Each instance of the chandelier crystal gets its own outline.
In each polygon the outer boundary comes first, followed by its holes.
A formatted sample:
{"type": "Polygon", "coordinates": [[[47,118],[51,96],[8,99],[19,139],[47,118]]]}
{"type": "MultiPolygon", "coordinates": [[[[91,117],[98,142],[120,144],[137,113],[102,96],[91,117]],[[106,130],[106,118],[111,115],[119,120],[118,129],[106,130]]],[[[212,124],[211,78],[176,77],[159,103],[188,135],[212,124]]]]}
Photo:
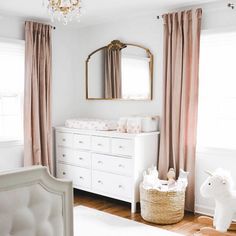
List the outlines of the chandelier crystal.
{"type": "Polygon", "coordinates": [[[73,18],[75,18],[79,21],[81,14],[81,0],[45,0],[44,4],[47,4],[47,7],[52,20],[53,22],[56,18],[58,21],[62,21],[65,26],[68,22],[73,20],[73,18]]]}

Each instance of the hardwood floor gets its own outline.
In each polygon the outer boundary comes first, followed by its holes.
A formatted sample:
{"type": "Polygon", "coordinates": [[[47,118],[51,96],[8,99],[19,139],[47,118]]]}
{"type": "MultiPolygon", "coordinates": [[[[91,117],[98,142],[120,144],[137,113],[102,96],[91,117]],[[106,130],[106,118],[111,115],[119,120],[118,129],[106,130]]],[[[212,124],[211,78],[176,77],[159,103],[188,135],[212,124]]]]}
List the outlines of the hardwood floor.
{"type": "MultiPolygon", "coordinates": [[[[198,229],[203,226],[198,223],[197,222],[197,216],[191,213],[186,213],[184,219],[179,223],[172,225],[160,226],[162,225],[155,225],[147,222],[143,220],[140,214],[140,213],[131,214],[130,209],[130,204],[116,200],[97,195],[77,190],[75,190],[74,193],[74,204],[77,205],[81,205],[85,206],[99,210],[115,215],[143,223],[150,225],[159,227],[168,230],[179,233],[185,235],[194,235],[194,233],[198,232],[198,229]]],[[[231,233],[232,235],[236,235],[236,233],[231,233]]]]}

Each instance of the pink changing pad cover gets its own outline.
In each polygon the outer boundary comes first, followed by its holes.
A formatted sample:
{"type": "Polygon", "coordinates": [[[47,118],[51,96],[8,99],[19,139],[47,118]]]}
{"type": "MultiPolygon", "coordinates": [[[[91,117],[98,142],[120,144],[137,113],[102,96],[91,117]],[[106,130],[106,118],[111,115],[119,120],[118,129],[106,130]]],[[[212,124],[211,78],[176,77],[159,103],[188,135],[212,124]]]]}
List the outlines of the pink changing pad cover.
{"type": "Polygon", "coordinates": [[[65,125],[65,126],[69,128],[73,128],[87,130],[92,130],[105,131],[109,131],[116,130],[118,125],[117,126],[117,121],[113,120],[94,119],[88,119],[82,118],[84,119],[78,118],[80,119],[70,119],[66,120],[65,125]]]}

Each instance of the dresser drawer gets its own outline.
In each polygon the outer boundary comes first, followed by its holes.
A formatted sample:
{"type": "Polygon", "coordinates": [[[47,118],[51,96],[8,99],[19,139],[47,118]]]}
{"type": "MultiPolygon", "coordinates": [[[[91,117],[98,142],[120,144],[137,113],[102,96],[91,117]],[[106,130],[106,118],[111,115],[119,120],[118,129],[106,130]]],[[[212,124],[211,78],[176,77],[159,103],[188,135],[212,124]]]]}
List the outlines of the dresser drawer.
{"type": "Polygon", "coordinates": [[[74,182],[75,186],[86,188],[91,188],[91,170],[85,169],[86,168],[75,167],[76,169],[75,180],[74,182]]]}
{"type": "Polygon", "coordinates": [[[56,144],[59,146],[69,147],[73,147],[73,134],[69,133],[57,132],[56,135],[56,144]]]}
{"type": "Polygon", "coordinates": [[[73,185],[74,183],[74,167],[69,165],[63,164],[61,164],[57,163],[57,172],[56,174],[57,178],[63,179],[67,179],[73,181],[73,185]]]}
{"type": "Polygon", "coordinates": [[[57,160],[60,161],[68,163],[73,163],[74,161],[74,150],[68,148],[62,147],[58,147],[57,150],[57,160]]]}
{"type": "Polygon", "coordinates": [[[80,166],[80,167],[91,168],[91,154],[88,152],[79,151],[75,151],[74,158],[74,163],[79,166],[80,166]]]}
{"type": "Polygon", "coordinates": [[[116,157],[108,155],[96,154],[92,154],[92,166],[93,170],[99,170],[113,173],[121,175],[131,176],[133,172],[133,160],[131,159],[116,157]]]}
{"type": "Polygon", "coordinates": [[[118,155],[131,156],[134,154],[134,141],[131,139],[124,139],[116,138],[112,138],[112,154],[118,155]]]}
{"type": "Polygon", "coordinates": [[[129,198],[131,197],[132,189],[132,183],[131,178],[127,177],[120,176],[97,171],[93,171],[92,182],[92,190],[96,190],[95,191],[104,193],[109,196],[119,196],[125,198],[129,198]]]}
{"type": "Polygon", "coordinates": [[[91,171],[87,169],[73,166],[64,164],[59,164],[58,162],[57,167],[57,177],[59,178],[72,180],[73,182],[73,186],[85,188],[91,188],[91,171]]]}
{"type": "Polygon", "coordinates": [[[74,134],[74,148],[83,149],[89,150],[90,149],[91,137],[88,135],[84,135],[74,134]]]}
{"type": "Polygon", "coordinates": [[[108,153],[110,150],[110,138],[96,136],[92,136],[92,150],[95,151],[104,153],[108,153]]]}

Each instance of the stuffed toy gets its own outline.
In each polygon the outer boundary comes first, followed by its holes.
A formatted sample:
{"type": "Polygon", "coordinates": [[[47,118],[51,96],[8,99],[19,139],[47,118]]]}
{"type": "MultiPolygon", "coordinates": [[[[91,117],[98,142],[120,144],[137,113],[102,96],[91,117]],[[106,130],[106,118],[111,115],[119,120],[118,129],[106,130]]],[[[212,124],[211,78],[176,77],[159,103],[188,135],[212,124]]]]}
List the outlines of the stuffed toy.
{"type": "Polygon", "coordinates": [[[170,168],[167,174],[167,177],[168,181],[172,181],[170,182],[175,181],[176,175],[174,168],[170,168]]]}
{"type": "Polygon", "coordinates": [[[188,185],[188,178],[189,172],[186,172],[182,169],[180,169],[179,176],[177,181],[177,185],[179,189],[185,189],[188,185]]]}
{"type": "Polygon", "coordinates": [[[167,178],[168,182],[167,181],[168,187],[168,188],[172,188],[175,187],[176,181],[175,182],[176,174],[174,168],[170,168],[167,174],[167,178]]]}
{"type": "Polygon", "coordinates": [[[154,166],[150,168],[149,168],[147,172],[145,171],[143,174],[143,187],[146,189],[155,189],[160,187],[161,185],[160,181],[158,177],[158,175],[159,175],[156,167],[154,166]]]}
{"type": "MultiPolygon", "coordinates": [[[[226,171],[222,169],[217,169],[214,173],[207,172],[209,176],[201,186],[200,191],[203,197],[210,198],[215,200],[215,213],[212,222],[215,229],[211,228],[204,228],[200,231],[209,235],[227,235],[226,233],[228,229],[232,229],[233,225],[231,224],[233,217],[236,212],[236,191],[233,190],[233,181],[231,175],[226,171]]],[[[199,222],[204,223],[204,218],[208,225],[212,219],[207,217],[203,217],[203,218],[199,218],[199,222]]]]}

